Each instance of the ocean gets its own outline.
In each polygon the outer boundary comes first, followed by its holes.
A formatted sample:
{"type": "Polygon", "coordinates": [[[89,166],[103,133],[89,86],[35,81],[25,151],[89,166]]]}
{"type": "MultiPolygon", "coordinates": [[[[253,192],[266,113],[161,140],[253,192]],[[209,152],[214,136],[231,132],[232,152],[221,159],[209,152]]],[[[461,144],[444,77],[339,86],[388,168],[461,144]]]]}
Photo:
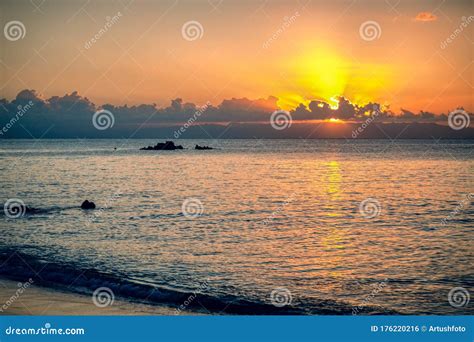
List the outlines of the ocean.
{"type": "Polygon", "coordinates": [[[474,285],[473,220],[474,167],[473,140],[176,140],[186,149],[171,151],[140,151],[140,147],[154,145],[158,140],[0,140],[1,177],[0,200],[8,204],[0,215],[0,275],[15,280],[34,278],[37,284],[67,291],[90,294],[100,287],[109,288],[117,298],[154,305],[167,305],[178,308],[177,313],[201,312],[215,314],[341,314],[350,315],[381,314],[474,314],[472,304],[459,305],[452,291],[462,288],[472,291],[474,285]],[[96,210],[81,210],[80,205],[86,199],[96,202],[96,210]],[[22,202],[31,210],[9,211],[7,206],[22,202]],[[195,144],[213,146],[214,150],[194,151],[195,144]]]}

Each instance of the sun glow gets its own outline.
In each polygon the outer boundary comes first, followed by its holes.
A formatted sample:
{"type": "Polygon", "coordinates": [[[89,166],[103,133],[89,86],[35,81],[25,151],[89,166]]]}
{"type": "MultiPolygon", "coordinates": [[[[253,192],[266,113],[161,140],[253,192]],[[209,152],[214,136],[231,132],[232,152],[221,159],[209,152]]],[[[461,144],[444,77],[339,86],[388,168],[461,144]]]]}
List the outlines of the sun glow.
{"type": "Polygon", "coordinates": [[[389,66],[382,64],[355,62],[327,46],[318,45],[317,49],[310,48],[302,55],[289,57],[281,67],[286,69],[287,78],[291,85],[291,89],[286,89],[278,94],[279,104],[283,109],[293,109],[301,103],[308,105],[311,100],[318,100],[327,102],[333,110],[338,108],[338,98],[342,96],[348,99],[354,104],[362,106],[371,101],[379,101],[381,94],[389,85],[393,71],[389,66]]]}
{"type": "Polygon", "coordinates": [[[349,76],[345,63],[337,54],[329,50],[318,48],[318,50],[310,53],[297,61],[296,71],[298,76],[298,82],[316,98],[322,98],[328,101],[336,95],[343,94],[346,87],[349,76]]]}

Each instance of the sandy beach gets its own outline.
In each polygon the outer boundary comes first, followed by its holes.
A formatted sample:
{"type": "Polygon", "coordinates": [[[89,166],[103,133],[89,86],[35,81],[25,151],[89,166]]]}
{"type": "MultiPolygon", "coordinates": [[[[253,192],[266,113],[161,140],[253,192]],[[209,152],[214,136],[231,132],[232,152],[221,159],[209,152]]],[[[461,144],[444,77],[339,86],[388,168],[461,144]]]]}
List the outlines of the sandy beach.
{"type": "Polygon", "coordinates": [[[175,315],[175,309],[164,306],[152,306],[140,304],[133,304],[126,301],[115,299],[112,305],[104,307],[99,307],[95,306],[92,300],[92,296],[64,292],[33,285],[23,286],[24,289],[22,293],[18,295],[18,290],[23,287],[18,282],[4,279],[0,279],[0,315],[175,315]]]}

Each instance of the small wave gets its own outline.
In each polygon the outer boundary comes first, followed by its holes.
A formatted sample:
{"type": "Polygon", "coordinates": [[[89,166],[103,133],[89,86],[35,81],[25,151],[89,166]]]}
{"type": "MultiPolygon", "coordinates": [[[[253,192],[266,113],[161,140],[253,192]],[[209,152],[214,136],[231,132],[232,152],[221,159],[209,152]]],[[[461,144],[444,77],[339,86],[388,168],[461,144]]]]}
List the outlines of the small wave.
{"type": "MultiPolygon", "coordinates": [[[[186,303],[186,310],[210,312],[217,314],[270,315],[302,315],[315,314],[350,315],[352,311],[352,306],[337,302],[327,300],[309,304],[290,305],[283,307],[278,307],[262,301],[251,300],[233,295],[226,295],[216,296],[199,292],[181,291],[164,286],[160,286],[132,279],[122,274],[111,274],[92,269],[80,268],[71,263],[67,264],[47,261],[24,253],[12,250],[1,250],[0,255],[0,275],[20,282],[30,278],[38,285],[90,295],[99,287],[109,287],[116,296],[132,302],[166,305],[177,308],[186,303]]],[[[366,308],[363,313],[368,314],[386,313],[376,309],[366,308]]]]}
{"type": "MultiPolygon", "coordinates": [[[[22,210],[23,212],[23,217],[48,214],[55,213],[66,210],[76,209],[80,209],[80,206],[64,206],[62,207],[56,206],[40,208],[32,207],[28,206],[24,206],[22,210]]],[[[4,209],[0,211],[0,216],[8,216],[4,209]]]]}

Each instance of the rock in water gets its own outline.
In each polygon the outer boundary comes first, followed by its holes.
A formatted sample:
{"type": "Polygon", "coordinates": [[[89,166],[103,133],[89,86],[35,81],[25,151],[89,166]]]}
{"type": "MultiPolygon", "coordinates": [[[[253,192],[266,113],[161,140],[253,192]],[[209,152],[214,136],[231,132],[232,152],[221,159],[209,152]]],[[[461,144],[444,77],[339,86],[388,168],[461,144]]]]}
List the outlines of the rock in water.
{"type": "Polygon", "coordinates": [[[201,146],[196,144],[195,146],[195,150],[211,150],[214,148],[207,146],[201,146]]]}
{"type": "Polygon", "coordinates": [[[140,150],[171,150],[182,149],[184,148],[180,145],[175,145],[173,141],[167,141],[164,143],[158,143],[154,146],[150,146],[141,148],[140,150]]]}
{"type": "Polygon", "coordinates": [[[90,203],[88,200],[86,200],[81,204],[81,208],[84,209],[95,209],[96,207],[95,203],[91,201],[90,203]]]}

